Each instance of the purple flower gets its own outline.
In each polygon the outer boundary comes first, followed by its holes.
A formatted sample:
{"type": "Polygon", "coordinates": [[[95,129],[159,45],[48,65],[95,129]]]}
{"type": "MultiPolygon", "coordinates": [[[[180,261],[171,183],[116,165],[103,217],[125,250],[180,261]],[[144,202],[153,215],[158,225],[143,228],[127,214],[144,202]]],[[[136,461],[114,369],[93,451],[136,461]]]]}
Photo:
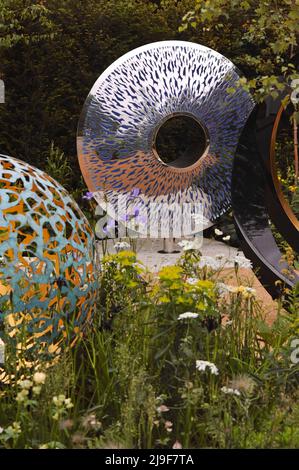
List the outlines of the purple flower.
{"type": "Polygon", "coordinates": [[[139,216],[140,211],[138,207],[136,207],[134,208],[133,217],[135,218],[139,216]]]}
{"type": "Polygon", "coordinates": [[[93,192],[86,192],[86,193],[82,198],[82,199],[91,200],[94,196],[93,192]]]}

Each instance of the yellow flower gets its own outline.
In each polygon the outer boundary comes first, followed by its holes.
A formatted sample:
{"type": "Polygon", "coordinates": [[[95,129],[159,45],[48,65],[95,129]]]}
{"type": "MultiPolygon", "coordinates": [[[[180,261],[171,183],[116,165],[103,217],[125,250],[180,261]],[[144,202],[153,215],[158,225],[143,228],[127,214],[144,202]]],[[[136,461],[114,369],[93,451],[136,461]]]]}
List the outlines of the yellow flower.
{"type": "Polygon", "coordinates": [[[132,251],[126,250],[124,250],[115,255],[115,259],[123,260],[124,259],[131,259],[135,261],[136,261],[136,254],[132,251]]]}
{"type": "Polygon", "coordinates": [[[297,190],[297,186],[293,185],[290,185],[288,188],[290,192],[295,193],[297,190]]]}
{"type": "Polygon", "coordinates": [[[165,303],[169,303],[170,302],[170,298],[165,295],[161,297],[160,296],[158,303],[163,303],[161,304],[165,303]]]}
{"type": "Polygon", "coordinates": [[[200,289],[213,290],[215,285],[214,282],[207,280],[199,280],[196,284],[196,286],[202,288],[200,289]]]}
{"type": "Polygon", "coordinates": [[[158,274],[161,281],[175,281],[181,279],[182,273],[182,268],[181,268],[178,266],[166,266],[162,268],[158,274]]]}
{"type": "Polygon", "coordinates": [[[201,310],[199,311],[203,311],[206,310],[206,306],[204,302],[198,302],[196,305],[196,309],[201,310]]]}

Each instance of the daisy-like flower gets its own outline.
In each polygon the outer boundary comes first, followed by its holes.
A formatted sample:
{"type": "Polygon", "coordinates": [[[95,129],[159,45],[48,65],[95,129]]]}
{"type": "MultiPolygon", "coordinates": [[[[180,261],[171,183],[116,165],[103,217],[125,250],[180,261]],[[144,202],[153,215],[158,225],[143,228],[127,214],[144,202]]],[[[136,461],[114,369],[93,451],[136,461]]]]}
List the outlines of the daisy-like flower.
{"type": "Polygon", "coordinates": [[[240,391],[238,389],[234,389],[229,387],[223,386],[221,389],[222,392],[226,394],[234,395],[239,396],[241,395],[240,391]]]}
{"type": "Polygon", "coordinates": [[[193,312],[187,312],[183,313],[178,316],[178,320],[188,319],[193,318],[197,318],[198,316],[198,314],[193,312]]]}
{"type": "Polygon", "coordinates": [[[198,360],[196,360],[196,369],[200,371],[204,371],[208,368],[213,375],[218,375],[219,373],[218,369],[215,364],[208,361],[198,360]]]}
{"type": "Polygon", "coordinates": [[[215,235],[220,236],[224,235],[222,234],[224,233],[220,230],[216,228],[214,231],[215,235]]]}

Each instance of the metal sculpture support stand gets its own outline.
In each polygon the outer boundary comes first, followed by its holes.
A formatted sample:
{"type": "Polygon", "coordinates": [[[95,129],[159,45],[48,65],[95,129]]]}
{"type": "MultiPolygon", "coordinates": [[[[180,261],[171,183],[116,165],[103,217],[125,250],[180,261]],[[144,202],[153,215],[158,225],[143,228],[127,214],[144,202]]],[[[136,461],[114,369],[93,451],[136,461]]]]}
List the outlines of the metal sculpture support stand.
{"type": "Polygon", "coordinates": [[[158,251],[158,253],[165,254],[175,254],[180,252],[181,251],[176,248],[175,238],[169,238],[171,239],[165,238],[163,240],[163,249],[158,251]]]}

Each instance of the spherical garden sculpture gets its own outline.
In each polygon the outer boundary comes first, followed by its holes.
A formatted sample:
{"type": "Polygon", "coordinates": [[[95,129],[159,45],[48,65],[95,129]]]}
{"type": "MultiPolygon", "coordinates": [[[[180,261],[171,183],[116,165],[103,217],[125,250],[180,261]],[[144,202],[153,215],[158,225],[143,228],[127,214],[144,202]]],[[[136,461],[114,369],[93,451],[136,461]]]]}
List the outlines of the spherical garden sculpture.
{"type": "Polygon", "coordinates": [[[196,204],[203,216],[203,228],[207,227],[229,208],[231,203],[230,188],[233,158],[240,134],[253,106],[253,101],[249,94],[235,84],[240,77],[237,69],[228,59],[213,50],[195,43],[179,41],[163,41],[140,47],[126,54],[112,64],[98,79],[92,88],[84,106],[79,124],[77,141],[79,160],[83,176],[90,191],[94,193],[100,204],[103,198],[97,192],[105,191],[110,203],[116,208],[120,195],[128,194],[137,187],[145,207],[155,202],[158,206],[175,204],[179,207],[185,204],[196,204]],[[159,150],[159,137],[164,127],[170,125],[171,120],[182,118],[181,127],[182,139],[186,147],[171,161],[161,157],[159,150]],[[194,129],[195,141],[190,145],[188,134],[184,132],[184,119],[189,121],[194,129]]]}
{"type": "Polygon", "coordinates": [[[0,154],[0,269],[1,295],[0,299],[1,317],[1,330],[8,332],[8,338],[19,344],[24,337],[25,349],[36,352],[56,353],[65,338],[72,343],[87,323],[91,321],[95,309],[97,289],[97,282],[94,261],[94,237],[87,220],[77,205],[62,186],[45,173],[19,160],[0,154]]]}

